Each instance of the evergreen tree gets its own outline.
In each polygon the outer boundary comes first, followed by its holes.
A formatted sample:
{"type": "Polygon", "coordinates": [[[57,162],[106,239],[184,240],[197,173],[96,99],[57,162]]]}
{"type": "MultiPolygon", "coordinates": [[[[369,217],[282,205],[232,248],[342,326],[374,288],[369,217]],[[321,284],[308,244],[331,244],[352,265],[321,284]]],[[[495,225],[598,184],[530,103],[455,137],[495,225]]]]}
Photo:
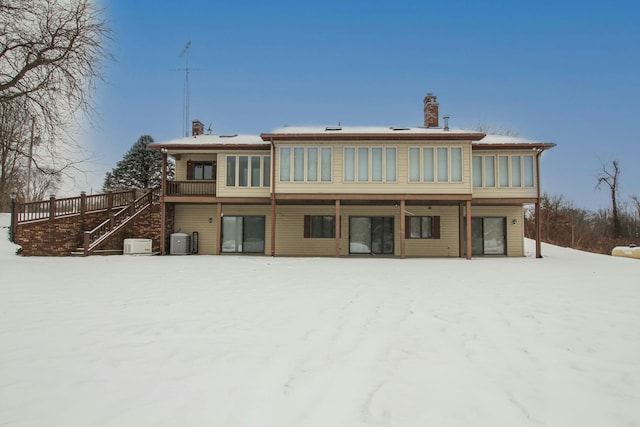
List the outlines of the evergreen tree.
{"type": "MultiPolygon", "coordinates": [[[[152,137],[148,135],[143,135],[138,140],[117,164],[114,169],[106,174],[103,186],[104,191],[136,188],[141,189],[160,187],[162,178],[162,154],[157,150],[151,149],[148,144],[154,142],[152,137]]],[[[173,179],[174,173],[174,165],[171,163],[167,163],[167,179],[173,179]]]]}

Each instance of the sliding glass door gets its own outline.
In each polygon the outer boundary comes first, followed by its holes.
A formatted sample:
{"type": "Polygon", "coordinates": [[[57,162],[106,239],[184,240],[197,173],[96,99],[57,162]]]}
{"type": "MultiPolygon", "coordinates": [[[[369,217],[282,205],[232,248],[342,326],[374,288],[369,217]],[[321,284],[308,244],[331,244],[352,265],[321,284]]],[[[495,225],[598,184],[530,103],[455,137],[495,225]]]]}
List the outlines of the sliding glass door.
{"type": "Polygon", "coordinates": [[[349,217],[349,252],[352,254],[375,254],[394,255],[394,226],[393,217],[349,217]]]}
{"type": "MultiPolygon", "coordinates": [[[[483,255],[506,255],[506,217],[472,217],[472,228],[471,232],[472,238],[472,255],[478,256],[483,255]]],[[[465,223],[465,242],[466,240],[466,221],[465,223]]],[[[465,245],[465,254],[466,252],[466,243],[465,245]]]]}
{"type": "Polygon", "coordinates": [[[221,251],[224,253],[264,253],[265,245],[265,216],[224,216],[222,219],[222,246],[221,251]]]}

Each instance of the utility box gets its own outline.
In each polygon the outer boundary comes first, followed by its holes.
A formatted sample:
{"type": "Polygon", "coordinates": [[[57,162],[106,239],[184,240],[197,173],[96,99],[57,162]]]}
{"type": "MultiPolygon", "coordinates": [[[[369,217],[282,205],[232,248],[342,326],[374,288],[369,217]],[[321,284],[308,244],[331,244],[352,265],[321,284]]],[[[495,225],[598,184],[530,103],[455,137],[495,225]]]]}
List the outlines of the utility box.
{"type": "Polygon", "coordinates": [[[130,238],[124,240],[123,254],[130,255],[150,255],[152,252],[152,239],[142,239],[130,238]]]}
{"type": "Polygon", "coordinates": [[[191,236],[187,234],[183,233],[171,233],[170,248],[170,255],[186,255],[191,254],[191,236]]]}

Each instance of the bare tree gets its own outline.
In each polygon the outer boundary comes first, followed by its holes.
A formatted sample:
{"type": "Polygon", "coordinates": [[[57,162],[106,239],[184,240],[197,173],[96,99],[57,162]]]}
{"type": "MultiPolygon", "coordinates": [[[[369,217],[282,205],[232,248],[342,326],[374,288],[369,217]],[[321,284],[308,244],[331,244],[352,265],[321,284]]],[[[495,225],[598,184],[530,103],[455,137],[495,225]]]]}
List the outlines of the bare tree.
{"type": "Polygon", "coordinates": [[[602,164],[601,169],[596,177],[597,179],[596,189],[600,189],[603,183],[609,187],[612,206],[613,236],[611,237],[618,237],[622,235],[622,228],[618,212],[617,194],[618,192],[620,170],[619,163],[616,159],[611,162],[611,169],[608,168],[606,164],[602,164]]]}
{"type": "Polygon", "coordinates": [[[111,34],[101,15],[102,11],[95,6],[93,0],[0,0],[0,98],[2,130],[0,137],[2,164],[0,183],[0,200],[11,190],[7,183],[13,182],[12,186],[23,185],[17,177],[25,172],[21,169],[31,165],[44,176],[58,175],[75,164],[74,155],[79,148],[68,134],[78,112],[91,113],[91,98],[96,82],[103,77],[100,71],[102,63],[110,57],[105,47],[111,34]],[[31,137],[36,127],[40,142],[35,154],[24,147],[33,148],[31,137]],[[15,139],[5,132],[7,128],[20,137],[15,139]],[[25,162],[25,156],[31,160],[25,162]]]}

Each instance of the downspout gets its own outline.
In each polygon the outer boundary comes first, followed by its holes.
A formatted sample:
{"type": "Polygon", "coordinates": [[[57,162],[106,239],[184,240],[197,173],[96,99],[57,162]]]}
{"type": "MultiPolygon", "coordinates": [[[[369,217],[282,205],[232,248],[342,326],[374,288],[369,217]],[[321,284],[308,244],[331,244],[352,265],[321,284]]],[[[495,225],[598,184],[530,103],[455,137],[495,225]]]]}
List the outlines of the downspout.
{"type": "Polygon", "coordinates": [[[536,258],[542,258],[541,249],[541,239],[542,225],[540,217],[541,213],[540,205],[541,201],[540,171],[540,157],[544,149],[536,149],[537,153],[536,158],[536,176],[537,196],[537,200],[535,206],[536,228],[536,258]]]}
{"type": "Polygon", "coordinates": [[[276,201],[275,197],[276,193],[276,184],[275,177],[276,179],[275,168],[276,163],[275,158],[276,154],[275,145],[272,137],[270,138],[271,148],[271,213],[271,256],[275,258],[275,253],[276,247],[275,243],[276,239],[276,201]]]}

